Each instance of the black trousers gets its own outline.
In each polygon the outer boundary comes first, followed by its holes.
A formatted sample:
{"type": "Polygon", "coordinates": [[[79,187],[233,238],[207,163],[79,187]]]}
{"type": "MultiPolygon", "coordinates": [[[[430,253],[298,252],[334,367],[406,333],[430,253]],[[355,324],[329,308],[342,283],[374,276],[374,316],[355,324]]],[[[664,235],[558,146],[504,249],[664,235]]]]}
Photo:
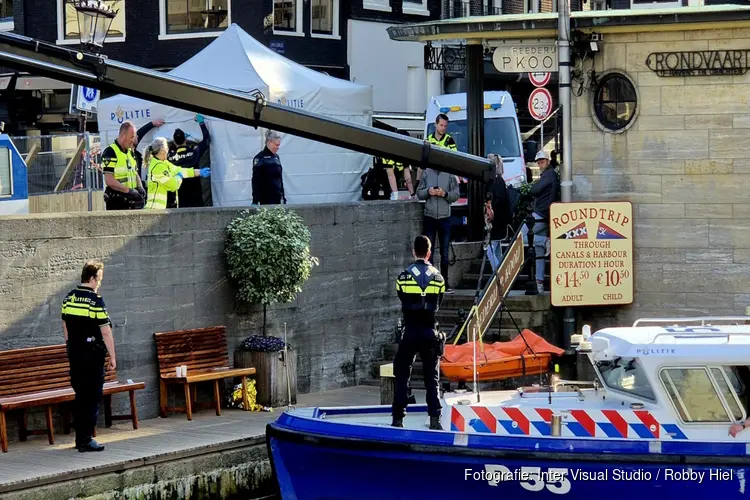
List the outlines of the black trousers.
{"type": "Polygon", "coordinates": [[[184,179],[178,191],[178,204],[179,208],[198,207],[204,207],[203,192],[200,176],[195,178],[190,178],[184,179]]]}
{"type": "Polygon", "coordinates": [[[449,256],[449,252],[451,233],[451,221],[450,217],[438,219],[430,217],[424,217],[424,233],[431,242],[432,253],[430,258],[430,262],[434,267],[435,263],[435,255],[437,243],[439,242],[440,250],[440,272],[445,281],[446,287],[450,287],[448,279],[450,262],[449,256]]]}
{"type": "Polygon", "coordinates": [[[412,367],[416,354],[421,356],[428,409],[429,416],[439,416],[441,412],[438,389],[439,383],[439,374],[438,365],[442,349],[442,343],[437,339],[435,330],[430,328],[411,328],[407,326],[398,347],[394,362],[395,390],[394,399],[392,407],[392,415],[397,418],[403,418],[406,414],[405,410],[408,403],[408,390],[412,367]]]}
{"type": "Polygon", "coordinates": [[[71,384],[75,394],[75,399],[73,405],[74,426],[76,434],[75,439],[76,447],[88,444],[91,440],[99,415],[99,406],[101,401],[105,375],[104,364],[104,355],[87,348],[77,348],[69,346],[68,353],[70,364],[70,374],[71,384]]]}

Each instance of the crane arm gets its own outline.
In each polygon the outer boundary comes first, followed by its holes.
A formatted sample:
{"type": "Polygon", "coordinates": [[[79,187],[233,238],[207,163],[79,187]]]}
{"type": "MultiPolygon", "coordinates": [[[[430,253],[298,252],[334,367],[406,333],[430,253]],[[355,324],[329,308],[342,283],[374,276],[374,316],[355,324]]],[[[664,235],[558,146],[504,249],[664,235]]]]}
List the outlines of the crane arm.
{"type": "Polygon", "coordinates": [[[5,66],[104,91],[123,94],[253,127],[263,127],[370,155],[379,156],[486,182],[494,176],[490,160],[433,146],[423,141],[398,134],[268,102],[259,91],[245,92],[217,88],[109,59],[104,56],[59,46],[13,33],[0,33],[0,60],[5,66]]]}

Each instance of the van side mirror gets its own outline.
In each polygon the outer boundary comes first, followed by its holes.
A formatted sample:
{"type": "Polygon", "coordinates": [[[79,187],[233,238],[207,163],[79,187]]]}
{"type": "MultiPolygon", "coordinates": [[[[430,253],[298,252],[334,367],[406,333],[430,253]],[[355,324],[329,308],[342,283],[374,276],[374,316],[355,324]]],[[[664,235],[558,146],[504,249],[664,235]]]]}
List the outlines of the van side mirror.
{"type": "Polygon", "coordinates": [[[528,139],[527,141],[523,142],[524,161],[528,163],[533,161],[534,163],[536,154],[538,151],[538,142],[532,139],[528,139]]]}

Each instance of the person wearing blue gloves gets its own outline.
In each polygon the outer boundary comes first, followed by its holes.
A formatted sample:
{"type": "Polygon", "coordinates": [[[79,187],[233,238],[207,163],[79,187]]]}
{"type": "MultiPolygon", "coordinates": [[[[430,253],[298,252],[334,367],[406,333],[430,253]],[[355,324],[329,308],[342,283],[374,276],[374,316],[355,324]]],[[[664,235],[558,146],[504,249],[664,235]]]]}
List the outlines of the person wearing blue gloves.
{"type": "Polygon", "coordinates": [[[185,179],[206,178],[210,177],[210,169],[206,167],[199,169],[177,167],[167,160],[168,150],[168,143],[165,137],[157,137],[152,143],[147,150],[144,162],[148,163],[147,188],[147,197],[145,209],[168,209],[168,194],[175,193],[175,201],[179,207],[180,196],[178,192],[185,179]]]}
{"type": "MultiPolygon", "coordinates": [[[[208,149],[210,144],[210,135],[204,117],[199,114],[194,117],[201,129],[203,139],[197,143],[192,140],[188,141],[185,132],[180,129],[175,130],[173,137],[173,142],[170,146],[168,160],[176,166],[188,169],[199,169],[201,158],[208,149]]],[[[173,208],[177,206],[181,208],[188,207],[200,207],[205,206],[202,183],[200,178],[186,178],[177,192],[169,194],[167,208],[173,208]],[[179,197],[179,205],[175,202],[179,197]]]]}

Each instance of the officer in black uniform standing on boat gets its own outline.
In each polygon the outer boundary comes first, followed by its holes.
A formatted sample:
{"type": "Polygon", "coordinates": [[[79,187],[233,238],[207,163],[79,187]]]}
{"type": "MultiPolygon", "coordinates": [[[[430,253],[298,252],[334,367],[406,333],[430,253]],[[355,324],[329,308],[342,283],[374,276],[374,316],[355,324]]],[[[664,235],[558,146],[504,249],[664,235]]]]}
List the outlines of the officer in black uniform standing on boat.
{"type": "Polygon", "coordinates": [[[416,261],[400,274],[396,283],[397,292],[402,304],[404,319],[404,333],[399,345],[394,361],[395,391],[392,409],[392,427],[402,427],[408,401],[408,386],[415,355],[419,353],[423,366],[423,371],[426,390],[426,400],[430,417],[430,429],[443,430],[440,421],[441,409],[438,392],[439,378],[439,360],[443,353],[445,341],[444,333],[437,331],[435,317],[445,294],[445,282],[439,271],[428,262],[432,250],[430,241],[424,234],[415,238],[413,252],[416,261]]]}

